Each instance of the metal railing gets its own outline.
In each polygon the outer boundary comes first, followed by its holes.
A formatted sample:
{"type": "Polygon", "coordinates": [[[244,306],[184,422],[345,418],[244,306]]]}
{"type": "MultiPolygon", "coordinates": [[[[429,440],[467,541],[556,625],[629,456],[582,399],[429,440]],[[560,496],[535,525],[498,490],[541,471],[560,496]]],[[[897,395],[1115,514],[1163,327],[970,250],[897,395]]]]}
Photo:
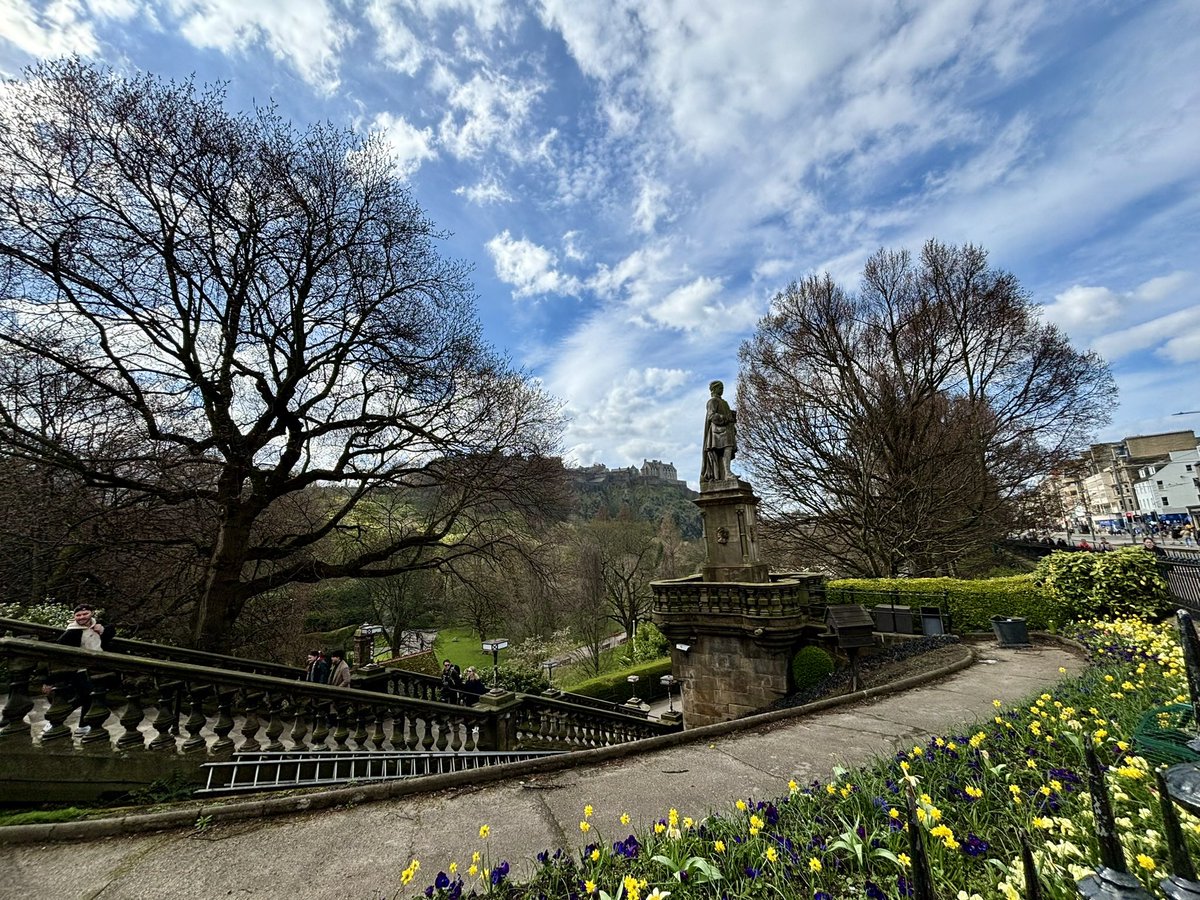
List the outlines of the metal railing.
{"type": "Polygon", "coordinates": [[[206,784],[195,794],[216,794],[263,791],[426,777],[551,756],[560,755],[562,751],[472,751],[419,753],[406,751],[352,752],[272,752],[238,753],[230,760],[202,764],[206,784]]]}

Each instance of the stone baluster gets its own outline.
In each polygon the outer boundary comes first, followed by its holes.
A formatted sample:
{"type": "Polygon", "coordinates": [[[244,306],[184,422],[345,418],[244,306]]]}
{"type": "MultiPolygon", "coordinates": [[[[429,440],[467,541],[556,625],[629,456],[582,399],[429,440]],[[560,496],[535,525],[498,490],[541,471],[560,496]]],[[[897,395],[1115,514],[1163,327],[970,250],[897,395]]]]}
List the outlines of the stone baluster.
{"type": "Polygon", "coordinates": [[[117,677],[109,672],[92,678],[90,685],[91,703],[87,713],[80,718],[80,728],[86,727],[91,730],[80,739],[82,745],[108,743],[112,740],[103,725],[113,713],[108,704],[108,692],[117,677]]]}
{"type": "Polygon", "coordinates": [[[148,749],[153,751],[176,750],[176,734],[178,725],[178,711],[176,707],[176,699],[182,687],[181,681],[167,680],[158,684],[155,716],[151,724],[156,733],[148,745],[148,749]]]}
{"type": "Polygon", "coordinates": [[[146,716],[141,697],[143,686],[137,679],[127,677],[123,693],[125,704],[118,719],[123,731],[116,740],[116,749],[122,751],[145,747],[145,738],[139,728],[146,716]]]}
{"type": "Polygon", "coordinates": [[[449,749],[456,753],[462,751],[464,744],[463,734],[466,729],[465,720],[461,717],[455,717],[450,723],[450,740],[449,749]]]}
{"type": "Polygon", "coordinates": [[[413,715],[406,711],[402,713],[404,722],[404,749],[408,751],[415,751],[419,746],[419,739],[416,730],[416,723],[413,715]]]}
{"type": "Polygon", "coordinates": [[[207,751],[207,740],[202,731],[207,722],[207,717],[203,709],[204,700],[211,690],[211,685],[205,684],[188,686],[189,713],[183,726],[188,735],[187,739],[183,742],[181,750],[185,754],[190,754],[207,751]]]}
{"type": "Polygon", "coordinates": [[[383,750],[386,740],[386,735],[384,725],[385,720],[390,712],[378,707],[373,707],[371,714],[371,719],[372,727],[368,738],[370,749],[377,750],[383,750]]]}
{"type": "Polygon", "coordinates": [[[350,733],[349,729],[350,715],[350,710],[348,706],[339,702],[334,702],[332,706],[336,724],[332,736],[336,750],[346,751],[350,733]]]}
{"type": "Polygon", "coordinates": [[[24,722],[25,716],[33,710],[35,706],[30,686],[36,666],[32,660],[19,657],[8,657],[9,677],[9,691],[7,701],[0,715],[0,738],[8,738],[20,735],[28,740],[30,736],[30,726],[24,722]]]}
{"type": "Polygon", "coordinates": [[[293,750],[303,750],[306,746],[305,740],[309,727],[309,721],[313,706],[311,702],[299,699],[293,707],[293,725],[288,738],[293,750]]]}
{"type": "Polygon", "coordinates": [[[243,739],[239,748],[240,752],[253,752],[264,749],[257,736],[262,724],[259,714],[264,700],[264,694],[257,691],[249,691],[244,696],[244,709],[242,726],[240,730],[243,739]]]}
{"type": "Polygon", "coordinates": [[[367,727],[367,721],[371,711],[362,704],[355,704],[352,713],[355,727],[352,736],[356,749],[361,750],[367,749],[366,744],[368,734],[367,727]]]}
{"type": "Polygon", "coordinates": [[[217,687],[217,717],[212,729],[218,738],[210,749],[210,753],[215,756],[229,756],[234,750],[234,742],[230,736],[235,724],[232,712],[233,703],[237,695],[237,691],[233,689],[222,689],[217,687]]]}
{"type": "Polygon", "coordinates": [[[437,736],[435,744],[437,750],[442,752],[446,751],[449,745],[449,732],[451,725],[449,718],[445,718],[439,717],[436,722],[437,732],[437,736]]]}
{"type": "Polygon", "coordinates": [[[330,725],[333,715],[331,704],[327,701],[316,701],[313,706],[314,728],[311,738],[311,748],[318,750],[325,748],[330,731],[330,725]]]}
{"type": "Polygon", "coordinates": [[[420,744],[421,748],[427,752],[431,751],[434,746],[433,720],[428,712],[424,714],[422,721],[423,732],[420,744]]]}
{"type": "Polygon", "coordinates": [[[284,744],[279,740],[285,729],[285,724],[283,720],[283,710],[286,697],[280,694],[274,693],[267,695],[267,703],[269,714],[269,720],[265,735],[267,743],[263,750],[267,752],[278,752],[284,750],[284,744]]]}

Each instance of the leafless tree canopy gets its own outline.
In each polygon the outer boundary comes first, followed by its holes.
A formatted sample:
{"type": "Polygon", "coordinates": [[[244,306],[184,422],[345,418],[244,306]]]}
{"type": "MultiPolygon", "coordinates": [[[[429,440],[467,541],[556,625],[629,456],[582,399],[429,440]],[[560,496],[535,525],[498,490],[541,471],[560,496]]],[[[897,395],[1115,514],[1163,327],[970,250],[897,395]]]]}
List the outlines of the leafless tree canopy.
{"type": "Polygon", "coordinates": [[[1107,422],[1116,389],[1105,362],[1095,354],[1075,351],[1060,330],[1040,320],[1037,308],[1012,274],[989,268],[985,250],[969,245],[957,247],[929,241],[916,260],[907,252],[880,251],[867,262],[859,291],[850,293],[825,276],[811,276],[778,294],[752,340],[742,346],[739,388],[739,430],[743,453],[766,500],[774,536],[802,558],[828,560],[844,571],[869,575],[942,573],[1003,529],[1010,501],[1086,442],[1093,429],[1107,422]]]}
{"type": "Polygon", "coordinates": [[[243,115],[226,111],[222,90],[117,74],[74,60],[42,64],[5,88],[0,113],[0,340],[5,360],[33,364],[0,399],[0,444],[7,459],[57,471],[150,509],[187,511],[157,538],[180,548],[195,569],[192,637],[199,644],[218,647],[247,599],[291,584],[335,577],[396,575],[419,547],[423,561],[504,541],[495,518],[539,512],[556,486],[549,461],[560,427],[559,408],[482,341],[465,266],[438,256],[439,234],[396,175],[385,145],[324,124],[298,129],[267,108],[243,115]],[[360,500],[380,489],[415,498],[384,541],[346,542],[360,500]],[[49,428],[33,388],[52,378],[80,400],[49,428]]]}

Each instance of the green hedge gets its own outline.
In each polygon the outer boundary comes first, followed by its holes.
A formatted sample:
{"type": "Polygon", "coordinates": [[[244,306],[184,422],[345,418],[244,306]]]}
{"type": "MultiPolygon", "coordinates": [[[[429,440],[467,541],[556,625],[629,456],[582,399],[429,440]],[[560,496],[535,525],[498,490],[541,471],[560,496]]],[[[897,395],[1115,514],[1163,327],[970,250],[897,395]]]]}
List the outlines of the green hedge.
{"type": "Polygon", "coordinates": [[[1055,552],[1042,558],[1032,576],[1059,610],[1063,610],[1071,618],[1082,619],[1097,616],[1136,616],[1149,619],[1158,618],[1170,612],[1173,602],[1169,587],[1159,571],[1156,556],[1140,547],[1130,547],[1105,553],[1055,552]]]}
{"type": "Polygon", "coordinates": [[[952,629],[956,632],[988,630],[992,616],[1015,616],[1025,618],[1030,628],[1045,629],[1061,625],[1067,618],[1052,605],[1045,589],[1037,584],[1030,574],[991,579],[967,580],[947,578],[837,579],[825,584],[828,603],[858,603],[870,608],[883,603],[896,603],[917,608],[921,606],[937,606],[950,613],[952,629]]]}
{"type": "Polygon", "coordinates": [[[671,659],[667,657],[642,663],[617,671],[607,672],[566,689],[569,693],[573,693],[617,703],[623,703],[629,699],[631,690],[627,678],[631,675],[638,675],[637,696],[643,700],[650,701],[666,697],[666,689],[660,682],[661,677],[671,673],[671,659]]]}

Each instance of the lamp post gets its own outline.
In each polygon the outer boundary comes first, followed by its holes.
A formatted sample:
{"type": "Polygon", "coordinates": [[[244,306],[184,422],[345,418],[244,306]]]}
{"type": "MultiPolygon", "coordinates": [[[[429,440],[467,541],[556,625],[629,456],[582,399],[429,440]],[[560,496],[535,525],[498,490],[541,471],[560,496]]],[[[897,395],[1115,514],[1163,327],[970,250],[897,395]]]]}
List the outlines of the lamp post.
{"type": "Polygon", "coordinates": [[[553,691],[552,674],[557,662],[553,659],[547,659],[542,664],[542,668],[545,670],[548,684],[547,691],[553,691]]]}
{"type": "Polygon", "coordinates": [[[668,698],[668,713],[674,713],[672,687],[675,682],[675,677],[671,674],[666,674],[660,678],[660,683],[666,687],[668,698]]]}
{"type": "Polygon", "coordinates": [[[507,648],[509,644],[508,640],[503,638],[489,639],[482,642],[482,649],[486,652],[491,652],[493,659],[493,677],[492,692],[495,693],[499,692],[498,677],[498,656],[500,651],[507,648]]]}
{"type": "Polygon", "coordinates": [[[636,694],[637,686],[639,679],[639,675],[630,675],[627,679],[631,686],[631,696],[628,702],[632,705],[635,705],[639,699],[636,694]]]}

